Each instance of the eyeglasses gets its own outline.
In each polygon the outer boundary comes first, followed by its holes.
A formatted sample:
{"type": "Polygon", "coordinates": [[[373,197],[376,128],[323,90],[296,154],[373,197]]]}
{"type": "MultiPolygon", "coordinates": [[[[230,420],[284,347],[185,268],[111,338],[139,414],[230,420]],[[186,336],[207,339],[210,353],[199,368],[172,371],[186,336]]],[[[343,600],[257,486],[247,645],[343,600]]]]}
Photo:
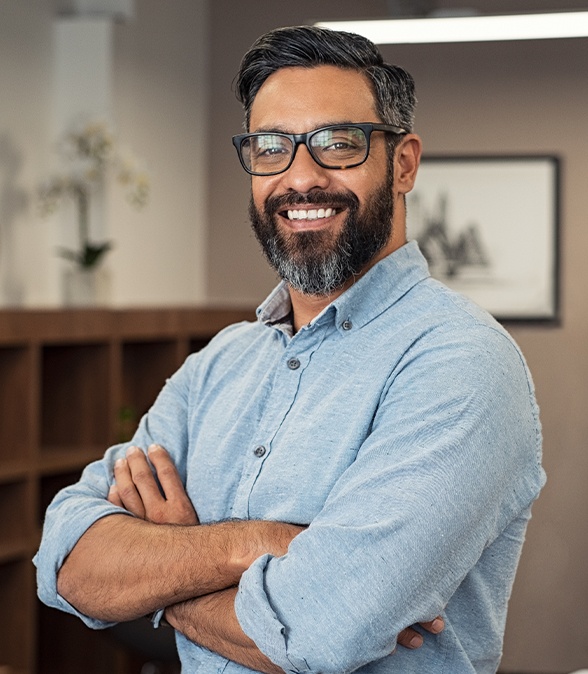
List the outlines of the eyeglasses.
{"type": "Polygon", "coordinates": [[[271,132],[248,133],[234,136],[232,140],[244,169],[251,175],[262,176],[276,175],[287,170],[293,162],[298,146],[304,144],[316,163],[326,169],[345,169],[357,166],[365,162],[369,154],[371,132],[380,131],[401,135],[408,134],[406,130],[400,127],[383,124],[367,123],[354,123],[326,126],[303,134],[291,134],[271,132]]]}

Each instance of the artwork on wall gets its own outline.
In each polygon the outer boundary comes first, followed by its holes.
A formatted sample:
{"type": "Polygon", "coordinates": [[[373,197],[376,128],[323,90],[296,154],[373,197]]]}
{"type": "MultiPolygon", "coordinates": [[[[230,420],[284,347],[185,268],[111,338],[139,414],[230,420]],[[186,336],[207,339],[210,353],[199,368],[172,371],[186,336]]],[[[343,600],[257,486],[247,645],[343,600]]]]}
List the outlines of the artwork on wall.
{"type": "Polygon", "coordinates": [[[558,206],[559,162],[555,156],[456,156],[423,158],[414,190],[407,197],[409,239],[416,239],[429,263],[432,276],[468,296],[500,320],[534,320],[553,321],[558,318],[558,206]]]}

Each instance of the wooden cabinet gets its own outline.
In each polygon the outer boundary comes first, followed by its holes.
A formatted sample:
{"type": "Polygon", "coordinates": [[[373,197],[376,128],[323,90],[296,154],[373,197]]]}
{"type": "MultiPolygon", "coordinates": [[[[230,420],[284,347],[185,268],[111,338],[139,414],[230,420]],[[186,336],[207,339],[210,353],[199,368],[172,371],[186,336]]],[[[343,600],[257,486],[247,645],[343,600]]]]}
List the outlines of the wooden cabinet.
{"type": "Polygon", "coordinates": [[[76,480],[86,463],[101,456],[109,445],[129,438],[140,416],[147,410],[164,383],[190,353],[199,349],[217,332],[230,323],[254,318],[253,310],[180,309],[0,311],[0,606],[0,672],[14,674],[93,674],[134,674],[132,653],[109,635],[86,629],[79,620],[40,605],[36,597],[34,570],[31,560],[38,546],[44,511],[58,489],[76,480]]]}

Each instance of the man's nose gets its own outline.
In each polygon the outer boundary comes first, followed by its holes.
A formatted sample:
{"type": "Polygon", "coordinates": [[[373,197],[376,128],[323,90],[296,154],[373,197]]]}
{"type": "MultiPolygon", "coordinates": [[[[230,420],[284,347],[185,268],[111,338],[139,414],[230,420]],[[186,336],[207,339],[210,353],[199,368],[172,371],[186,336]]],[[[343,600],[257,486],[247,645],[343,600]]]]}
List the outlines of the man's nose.
{"type": "Polygon", "coordinates": [[[283,177],[286,188],[302,193],[308,192],[314,188],[326,189],[330,182],[330,170],[322,167],[314,160],[308,149],[303,143],[297,146],[293,162],[289,168],[284,172],[283,177]]]}

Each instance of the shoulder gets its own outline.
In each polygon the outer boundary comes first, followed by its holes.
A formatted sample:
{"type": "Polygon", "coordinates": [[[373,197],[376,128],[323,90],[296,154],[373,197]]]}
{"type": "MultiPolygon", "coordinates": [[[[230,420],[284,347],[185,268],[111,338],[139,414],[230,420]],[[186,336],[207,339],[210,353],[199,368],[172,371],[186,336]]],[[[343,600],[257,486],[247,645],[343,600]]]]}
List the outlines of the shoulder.
{"type": "Polygon", "coordinates": [[[471,352],[480,356],[512,358],[525,368],[524,359],[518,345],[504,327],[485,310],[463,295],[454,291],[432,278],[427,278],[413,288],[403,299],[403,310],[406,325],[410,327],[413,334],[413,346],[422,348],[443,347],[463,352],[464,356],[471,352]]]}

